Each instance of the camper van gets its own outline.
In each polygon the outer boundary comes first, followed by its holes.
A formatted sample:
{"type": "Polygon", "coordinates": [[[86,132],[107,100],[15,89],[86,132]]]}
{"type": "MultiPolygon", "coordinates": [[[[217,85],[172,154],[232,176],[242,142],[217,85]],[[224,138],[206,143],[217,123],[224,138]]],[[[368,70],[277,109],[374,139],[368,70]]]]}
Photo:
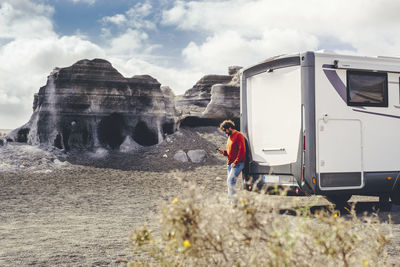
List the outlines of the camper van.
{"type": "Polygon", "coordinates": [[[300,190],[306,194],[324,195],[334,203],[344,203],[353,195],[379,196],[380,202],[388,203],[390,198],[393,203],[400,204],[400,58],[392,57],[368,57],[344,55],[323,51],[315,51],[273,57],[253,66],[244,69],[241,73],[241,131],[247,140],[248,148],[248,163],[243,173],[246,181],[258,180],[270,184],[285,185],[300,190]]]}

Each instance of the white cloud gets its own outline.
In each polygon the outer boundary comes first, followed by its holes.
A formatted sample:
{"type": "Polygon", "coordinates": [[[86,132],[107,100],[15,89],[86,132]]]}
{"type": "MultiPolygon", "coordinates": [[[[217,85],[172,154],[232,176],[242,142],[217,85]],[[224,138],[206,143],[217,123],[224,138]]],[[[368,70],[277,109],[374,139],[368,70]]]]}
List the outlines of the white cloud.
{"type": "Polygon", "coordinates": [[[116,25],[120,27],[126,27],[137,30],[156,30],[156,23],[153,16],[152,18],[148,17],[153,13],[153,8],[149,1],[145,1],[144,3],[138,3],[123,14],[116,14],[113,16],[107,16],[101,19],[104,24],[110,23],[116,25]]]}
{"type": "Polygon", "coordinates": [[[133,18],[137,17],[141,18],[146,17],[151,14],[152,8],[152,6],[148,0],[143,3],[137,3],[134,7],[127,11],[127,15],[128,15],[133,18]]]}
{"type": "Polygon", "coordinates": [[[0,1],[0,38],[16,38],[22,36],[26,38],[33,37],[41,37],[43,38],[55,36],[50,18],[54,11],[52,7],[44,5],[35,5],[27,0],[15,0],[11,1],[0,1]]]}
{"type": "Polygon", "coordinates": [[[191,42],[183,51],[183,55],[187,61],[197,69],[211,73],[226,73],[229,65],[238,65],[246,66],[260,61],[270,55],[275,55],[300,51],[307,50],[315,50],[318,46],[318,39],[314,36],[306,34],[300,31],[288,29],[285,30],[273,29],[266,31],[258,38],[247,39],[235,31],[229,31],[222,33],[216,33],[213,37],[209,38],[201,45],[191,42]],[[292,40],[289,42],[286,40],[292,40]]]}
{"type": "Polygon", "coordinates": [[[116,14],[112,16],[103,17],[101,21],[103,24],[101,36],[106,40],[106,45],[105,49],[110,56],[117,56],[125,59],[129,59],[134,55],[139,58],[146,58],[155,49],[159,48],[161,44],[152,44],[149,40],[148,30],[156,30],[156,24],[149,17],[152,13],[152,5],[147,1],[142,3],[138,3],[128,10],[123,14],[116,14]],[[111,24],[117,26],[117,34],[112,27],[106,27],[111,24]]]}
{"type": "Polygon", "coordinates": [[[156,25],[154,21],[154,17],[150,18],[149,16],[153,13],[153,7],[149,2],[148,0],[143,3],[139,3],[137,4],[132,8],[127,11],[126,14],[128,18],[128,26],[137,29],[149,29],[153,30],[156,29],[156,25]]]}
{"type": "Polygon", "coordinates": [[[119,26],[124,25],[127,21],[125,15],[121,14],[117,14],[113,16],[109,16],[102,18],[103,22],[109,22],[119,26]]]}
{"type": "Polygon", "coordinates": [[[131,29],[127,29],[124,33],[110,40],[110,46],[107,50],[109,54],[114,55],[118,55],[122,57],[130,57],[130,55],[135,54],[142,52],[141,50],[144,50],[144,44],[148,38],[147,34],[143,32],[131,29]]]}
{"type": "MultiPolygon", "coordinates": [[[[355,0],[351,1],[343,0],[332,1],[310,0],[301,1],[283,0],[279,1],[271,0],[231,0],[229,1],[195,1],[187,2],[177,0],[172,8],[163,12],[163,24],[176,27],[182,30],[195,31],[200,31],[212,37],[197,46],[202,47],[204,51],[213,44],[219,46],[214,40],[228,31],[236,32],[240,37],[250,43],[266,38],[264,33],[276,30],[284,32],[290,31],[297,32],[293,39],[272,39],[270,40],[272,47],[287,47],[291,43],[312,36],[318,40],[325,36],[330,36],[330,38],[355,49],[357,53],[366,54],[399,53],[400,46],[399,31],[400,16],[397,14],[400,7],[400,2],[395,0],[355,0]]],[[[266,51],[260,56],[271,55],[270,51],[266,51]]],[[[191,49],[192,43],[187,51],[191,49]]]]}

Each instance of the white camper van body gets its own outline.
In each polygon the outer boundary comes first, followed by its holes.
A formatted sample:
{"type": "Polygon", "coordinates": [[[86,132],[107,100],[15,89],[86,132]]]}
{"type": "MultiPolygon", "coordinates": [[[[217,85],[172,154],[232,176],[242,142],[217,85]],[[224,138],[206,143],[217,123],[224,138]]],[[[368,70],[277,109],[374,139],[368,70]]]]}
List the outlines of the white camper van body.
{"type": "Polygon", "coordinates": [[[274,57],[243,70],[241,74],[241,129],[248,141],[249,163],[244,174],[258,178],[271,179],[281,183],[288,183],[287,177],[293,177],[292,183],[307,193],[328,195],[343,194],[377,195],[400,194],[400,140],[400,58],[350,56],[327,52],[306,52],[297,54],[274,57]]]}

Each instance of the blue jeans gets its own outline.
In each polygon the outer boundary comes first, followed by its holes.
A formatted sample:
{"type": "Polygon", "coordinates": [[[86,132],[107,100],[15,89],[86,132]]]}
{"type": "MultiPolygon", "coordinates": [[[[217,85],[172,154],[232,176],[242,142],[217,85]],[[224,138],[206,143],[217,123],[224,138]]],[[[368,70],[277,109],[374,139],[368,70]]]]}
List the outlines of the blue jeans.
{"type": "Polygon", "coordinates": [[[241,162],[236,165],[236,166],[232,168],[231,165],[227,165],[227,181],[228,191],[228,195],[227,199],[229,204],[232,204],[234,193],[235,195],[235,189],[234,189],[236,182],[236,180],[239,175],[243,169],[245,164],[243,163],[245,162],[241,162]]]}

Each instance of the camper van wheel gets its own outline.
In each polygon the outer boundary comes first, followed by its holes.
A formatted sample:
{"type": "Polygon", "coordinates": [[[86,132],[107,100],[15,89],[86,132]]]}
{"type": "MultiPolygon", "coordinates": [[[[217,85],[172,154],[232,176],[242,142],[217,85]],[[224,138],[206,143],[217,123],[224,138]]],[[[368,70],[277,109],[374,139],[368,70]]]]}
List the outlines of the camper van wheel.
{"type": "Polygon", "coordinates": [[[391,208],[391,203],[389,201],[389,194],[384,194],[379,196],[379,209],[382,211],[389,211],[391,208]]]}
{"type": "Polygon", "coordinates": [[[249,191],[256,191],[256,192],[261,190],[263,185],[259,175],[253,175],[243,174],[243,189],[249,191]]]}
{"type": "Polygon", "coordinates": [[[390,198],[393,204],[400,205],[400,190],[395,190],[390,196],[390,198]]]}
{"type": "Polygon", "coordinates": [[[247,176],[244,172],[242,172],[243,184],[242,182],[243,188],[243,189],[248,191],[252,191],[253,187],[252,189],[252,184],[250,180],[252,177],[251,178],[248,174],[247,176]]]}
{"type": "Polygon", "coordinates": [[[342,194],[338,195],[332,195],[326,196],[327,200],[334,204],[338,207],[344,207],[347,203],[347,202],[351,197],[353,195],[349,194],[342,194]]]}

